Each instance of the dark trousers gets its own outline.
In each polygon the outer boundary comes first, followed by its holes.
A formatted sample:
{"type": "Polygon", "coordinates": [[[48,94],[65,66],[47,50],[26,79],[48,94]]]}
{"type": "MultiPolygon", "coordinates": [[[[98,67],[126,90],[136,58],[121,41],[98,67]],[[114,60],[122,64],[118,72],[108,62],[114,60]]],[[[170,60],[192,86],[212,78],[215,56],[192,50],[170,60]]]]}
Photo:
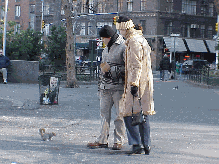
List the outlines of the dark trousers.
{"type": "Polygon", "coordinates": [[[146,145],[150,145],[150,131],[149,116],[145,116],[146,118],[146,122],[139,125],[133,126],[131,125],[132,117],[130,116],[126,116],[128,117],[124,117],[128,139],[129,145],[142,145],[140,144],[146,145]]]}

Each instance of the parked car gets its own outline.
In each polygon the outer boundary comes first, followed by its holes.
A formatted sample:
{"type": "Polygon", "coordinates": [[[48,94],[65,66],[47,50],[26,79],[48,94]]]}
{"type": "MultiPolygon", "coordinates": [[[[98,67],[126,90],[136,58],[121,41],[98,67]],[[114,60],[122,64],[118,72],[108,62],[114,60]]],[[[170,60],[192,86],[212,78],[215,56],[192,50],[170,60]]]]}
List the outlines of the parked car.
{"type": "Polygon", "coordinates": [[[182,72],[186,74],[191,72],[192,71],[199,69],[202,69],[204,67],[208,67],[208,69],[210,65],[208,61],[207,60],[195,59],[191,59],[193,60],[188,60],[183,63],[182,68],[182,72]]]}

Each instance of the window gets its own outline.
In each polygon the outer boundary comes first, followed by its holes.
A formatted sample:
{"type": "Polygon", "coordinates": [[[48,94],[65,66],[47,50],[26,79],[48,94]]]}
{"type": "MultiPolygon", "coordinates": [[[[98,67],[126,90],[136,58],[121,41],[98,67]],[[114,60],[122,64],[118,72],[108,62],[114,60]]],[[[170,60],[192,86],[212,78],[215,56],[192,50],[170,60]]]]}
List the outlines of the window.
{"type": "Polygon", "coordinates": [[[49,24],[45,24],[45,28],[42,30],[44,30],[44,34],[47,36],[51,34],[50,33],[49,24]]]}
{"type": "Polygon", "coordinates": [[[206,16],[206,7],[201,7],[201,14],[202,16],[206,16]]]}
{"type": "Polygon", "coordinates": [[[213,35],[212,34],[212,26],[209,26],[208,29],[208,38],[211,39],[212,39],[213,35]]]}
{"type": "Polygon", "coordinates": [[[118,0],[118,12],[122,12],[123,10],[123,0],[118,0]]]}
{"type": "Polygon", "coordinates": [[[131,0],[127,0],[127,11],[133,11],[133,1],[131,0]]]}
{"type": "Polygon", "coordinates": [[[141,0],[141,11],[147,10],[147,3],[146,2],[148,1],[144,0],[141,0]]]}
{"type": "Polygon", "coordinates": [[[172,25],[173,27],[172,22],[168,22],[170,23],[167,25],[167,33],[165,34],[170,35],[172,32],[172,25]]]}
{"type": "Polygon", "coordinates": [[[20,6],[16,5],[15,8],[15,15],[16,17],[20,17],[20,6]]]}
{"type": "Polygon", "coordinates": [[[19,23],[15,25],[14,28],[14,33],[18,33],[19,35],[20,31],[20,24],[19,23]]]}
{"type": "Polygon", "coordinates": [[[96,28],[95,28],[93,23],[91,22],[89,22],[88,25],[88,35],[95,35],[95,33],[94,28],[96,31],[96,28]]]}
{"type": "Polygon", "coordinates": [[[143,29],[143,34],[146,34],[146,20],[140,20],[140,23],[143,29]]]}
{"type": "Polygon", "coordinates": [[[86,13],[86,0],[82,0],[81,11],[81,13],[86,13]]]}
{"type": "Polygon", "coordinates": [[[65,13],[64,9],[61,9],[61,15],[65,15],[65,13]]]}
{"type": "Polygon", "coordinates": [[[99,13],[103,13],[105,8],[103,3],[98,3],[98,11],[99,13]]]}
{"type": "Polygon", "coordinates": [[[205,38],[205,25],[201,25],[201,37],[204,38],[205,38]]]}
{"type": "Polygon", "coordinates": [[[190,1],[190,3],[189,3],[191,7],[190,15],[191,14],[192,15],[196,15],[196,5],[197,7],[196,1],[190,1]]]}
{"type": "Polygon", "coordinates": [[[43,8],[43,14],[45,15],[49,15],[49,7],[50,9],[49,5],[44,5],[43,8]]]}
{"type": "Polygon", "coordinates": [[[80,35],[85,35],[85,22],[81,22],[81,26],[80,35]]]}
{"type": "Polygon", "coordinates": [[[196,1],[184,0],[182,0],[182,13],[186,13],[192,15],[196,15],[196,11],[197,5],[196,1]]]}
{"type": "Polygon", "coordinates": [[[3,5],[2,7],[1,5],[1,19],[4,19],[4,13],[5,15],[4,9],[3,5]]]}
{"type": "Polygon", "coordinates": [[[186,37],[186,27],[187,26],[183,25],[181,27],[181,33],[182,37],[186,37]]]}
{"type": "Polygon", "coordinates": [[[213,8],[214,4],[215,3],[209,3],[209,16],[213,16],[214,14],[213,8]]]}
{"type": "Polygon", "coordinates": [[[89,8],[88,13],[94,13],[94,0],[89,0],[89,8]]]}
{"type": "Polygon", "coordinates": [[[191,37],[190,36],[191,25],[187,25],[187,37],[191,37]]]}
{"type": "Polygon", "coordinates": [[[35,11],[35,5],[30,5],[29,7],[30,13],[34,13],[35,11]]]}
{"type": "Polygon", "coordinates": [[[106,0],[102,0],[102,1],[98,3],[98,12],[100,12],[101,14],[101,12],[105,13],[109,12],[113,12],[113,7],[114,9],[113,2],[113,1],[106,0]]]}
{"type": "Polygon", "coordinates": [[[15,2],[20,2],[20,0],[15,0],[15,2]]]}

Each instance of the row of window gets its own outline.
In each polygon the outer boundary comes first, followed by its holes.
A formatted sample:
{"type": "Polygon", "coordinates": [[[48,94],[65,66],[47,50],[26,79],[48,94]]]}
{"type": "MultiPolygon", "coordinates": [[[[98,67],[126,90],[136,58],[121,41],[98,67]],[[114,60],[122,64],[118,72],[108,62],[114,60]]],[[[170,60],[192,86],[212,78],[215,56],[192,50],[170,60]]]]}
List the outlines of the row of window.
{"type": "MultiPolygon", "coordinates": [[[[207,29],[205,25],[192,24],[182,25],[181,28],[181,35],[182,37],[201,38],[207,38],[212,39],[213,37],[213,30],[212,26],[208,26],[207,29]]],[[[173,29],[173,25],[171,21],[166,28],[166,35],[168,35],[168,36],[172,33],[173,29]]]]}
{"type": "MultiPolygon", "coordinates": [[[[89,0],[89,4],[86,4],[87,0],[82,0],[81,13],[92,13],[96,12],[101,13],[110,12],[114,12],[114,2],[112,1],[106,0],[102,0],[98,1],[96,0],[94,3],[94,0],[89,0]]],[[[117,0],[117,11],[121,12],[123,9],[124,5],[123,0],[117,0]]],[[[133,4],[134,0],[127,0],[127,11],[133,11],[133,4]]],[[[140,10],[143,11],[147,9],[147,0],[141,0],[140,4],[141,8],[140,10]]]]}
{"type": "MultiPolygon", "coordinates": [[[[15,17],[20,17],[21,13],[21,6],[19,5],[15,5],[15,17]]],[[[48,5],[44,5],[43,10],[43,14],[45,15],[49,15],[50,13],[50,6],[48,5]]],[[[34,13],[35,11],[35,6],[36,5],[33,4],[29,5],[29,9],[30,13],[34,13]]],[[[1,9],[1,17],[4,17],[4,6],[2,6],[1,9]]]]}
{"type": "MultiPolygon", "coordinates": [[[[197,1],[191,0],[182,0],[182,13],[184,13],[192,15],[197,15],[197,1]]],[[[212,2],[213,3],[209,3],[208,5],[204,3],[199,4],[200,6],[200,15],[204,15],[204,16],[208,14],[209,16],[214,16],[214,3],[212,2]],[[208,13],[207,12],[208,10],[208,13]]]]}
{"type": "MultiPolygon", "coordinates": [[[[89,4],[86,5],[86,1],[88,0],[82,0],[81,13],[88,13],[86,12],[92,13],[97,12],[99,13],[112,12],[114,11],[114,6],[113,1],[103,0],[102,0],[99,2],[92,0],[89,1],[89,4]]],[[[182,0],[182,13],[185,13],[193,15],[197,15],[197,1],[193,0],[182,0]]],[[[211,16],[215,15],[214,14],[214,12],[213,8],[214,4],[213,2],[208,4],[200,4],[201,14],[202,15],[206,15],[208,10],[208,15],[211,16]]],[[[146,0],[141,0],[140,4],[140,11],[144,11],[149,9],[147,9],[148,1],[146,0]]],[[[133,11],[133,4],[134,0],[127,0],[127,11],[133,11]]],[[[118,0],[117,9],[119,12],[123,11],[123,4],[124,6],[123,0],[118,0]]],[[[173,12],[173,0],[167,0],[167,2],[171,3],[168,9],[166,7],[166,11],[173,12]]]]}
{"type": "MultiPolygon", "coordinates": [[[[207,29],[205,25],[189,24],[191,25],[182,25],[181,28],[181,35],[182,37],[201,38],[207,38],[212,39],[213,35],[213,30],[212,26],[208,26],[207,29]]],[[[99,29],[105,25],[107,25],[112,26],[112,22],[97,22],[96,28],[93,28],[95,25],[90,22],[88,23],[87,30],[86,29],[86,24],[87,23],[83,22],[78,25],[77,29],[80,29],[80,35],[96,35],[97,31],[98,33],[98,29],[99,29]]],[[[170,35],[171,34],[173,30],[173,25],[171,21],[166,28],[166,35],[170,35]]],[[[141,20],[140,23],[142,26],[144,30],[146,26],[146,22],[145,20],[141,20]]]]}

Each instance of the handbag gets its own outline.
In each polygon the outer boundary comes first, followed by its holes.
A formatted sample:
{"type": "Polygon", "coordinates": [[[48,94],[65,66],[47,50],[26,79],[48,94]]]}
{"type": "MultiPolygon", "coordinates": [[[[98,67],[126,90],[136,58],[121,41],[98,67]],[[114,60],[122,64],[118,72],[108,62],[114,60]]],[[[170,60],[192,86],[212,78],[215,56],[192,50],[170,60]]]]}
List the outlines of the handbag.
{"type": "MultiPolygon", "coordinates": [[[[145,122],[146,122],[145,119],[145,117],[143,113],[141,104],[141,100],[139,97],[139,103],[141,107],[141,111],[139,113],[135,114],[133,114],[133,106],[132,107],[132,118],[131,116],[132,120],[131,125],[134,126],[141,124],[145,122]]],[[[134,95],[133,97],[133,104],[134,106],[134,95]]]]}

